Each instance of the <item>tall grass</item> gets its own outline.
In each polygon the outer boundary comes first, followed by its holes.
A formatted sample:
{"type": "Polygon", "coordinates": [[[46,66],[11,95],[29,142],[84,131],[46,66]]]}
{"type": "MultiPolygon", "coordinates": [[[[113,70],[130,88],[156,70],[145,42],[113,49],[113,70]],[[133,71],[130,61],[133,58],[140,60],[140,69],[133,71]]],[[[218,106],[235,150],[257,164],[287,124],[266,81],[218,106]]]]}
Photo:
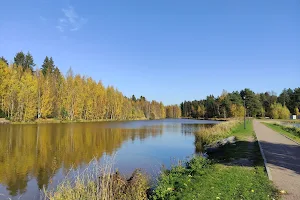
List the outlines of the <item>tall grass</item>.
{"type": "Polygon", "coordinates": [[[41,199],[46,200],[79,200],[77,199],[86,200],[120,200],[127,199],[129,200],[142,199],[140,200],[147,199],[147,191],[149,187],[148,177],[139,170],[135,170],[132,175],[129,179],[127,179],[114,170],[114,166],[113,159],[105,159],[104,164],[100,164],[98,161],[94,160],[84,171],[80,173],[73,170],[69,173],[61,183],[55,188],[51,190],[44,189],[41,194],[41,199]]]}
{"type": "Polygon", "coordinates": [[[241,123],[241,120],[235,119],[232,120],[220,123],[212,127],[207,128],[203,128],[199,131],[196,134],[196,143],[202,142],[200,143],[202,144],[209,144],[214,142],[225,137],[229,136],[233,129],[233,128],[237,127],[237,125],[241,123]]]}

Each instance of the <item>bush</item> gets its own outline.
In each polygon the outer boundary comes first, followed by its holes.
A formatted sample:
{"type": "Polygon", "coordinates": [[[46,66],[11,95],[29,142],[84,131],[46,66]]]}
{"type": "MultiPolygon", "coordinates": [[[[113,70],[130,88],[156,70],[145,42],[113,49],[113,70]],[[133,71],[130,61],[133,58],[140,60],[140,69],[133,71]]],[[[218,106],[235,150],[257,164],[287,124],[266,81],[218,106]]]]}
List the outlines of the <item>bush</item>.
{"type": "Polygon", "coordinates": [[[6,116],[4,112],[0,109],[0,118],[5,118],[6,116]]]}

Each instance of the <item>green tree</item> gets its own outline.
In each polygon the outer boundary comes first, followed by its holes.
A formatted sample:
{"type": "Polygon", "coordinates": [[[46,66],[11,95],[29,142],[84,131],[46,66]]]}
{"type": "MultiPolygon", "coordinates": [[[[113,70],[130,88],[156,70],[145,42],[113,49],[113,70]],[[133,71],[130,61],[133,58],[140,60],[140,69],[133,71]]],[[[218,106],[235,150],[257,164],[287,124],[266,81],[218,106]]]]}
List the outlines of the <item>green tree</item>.
{"type": "Polygon", "coordinates": [[[26,69],[24,70],[29,69],[31,70],[32,73],[33,69],[33,68],[35,65],[33,58],[33,56],[29,53],[31,52],[28,52],[25,57],[25,65],[23,67],[26,69]]]}
{"type": "Polygon", "coordinates": [[[25,65],[25,54],[21,51],[22,52],[18,52],[14,58],[14,63],[16,66],[20,66],[24,67],[25,65]]]}
{"type": "Polygon", "coordinates": [[[297,107],[295,107],[294,112],[295,115],[298,116],[299,116],[300,112],[299,113],[299,108],[297,107]]]}
{"type": "Polygon", "coordinates": [[[259,96],[257,95],[251,90],[247,88],[240,92],[241,97],[244,98],[245,98],[246,104],[247,112],[250,116],[255,117],[260,113],[262,105],[261,104],[260,99],[259,101],[259,96]]]}
{"type": "Polygon", "coordinates": [[[35,64],[32,56],[29,51],[26,55],[21,51],[22,52],[18,52],[14,58],[14,64],[17,66],[22,66],[24,71],[27,69],[30,69],[32,73],[35,64]]]}
{"type": "Polygon", "coordinates": [[[281,94],[280,94],[278,98],[278,102],[285,106],[287,106],[291,113],[292,111],[293,113],[294,106],[295,108],[294,97],[294,91],[290,88],[286,89],[284,89],[281,94]]]}
{"type": "Polygon", "coordinates": [[[132,101],[136,102],[137,100],[135,96],[136,95],[132,95],[132,99],[131,97],[132,101]]]}
{"type": "Polygon", "coordinates": [[[56,69],[52,58],[51,56],[49,60],[48,56],[46,56],[44,60],[41,68],[42,72],[44,75],[49,74],[50,74],[54,73],[55,69],[56,69]]]}

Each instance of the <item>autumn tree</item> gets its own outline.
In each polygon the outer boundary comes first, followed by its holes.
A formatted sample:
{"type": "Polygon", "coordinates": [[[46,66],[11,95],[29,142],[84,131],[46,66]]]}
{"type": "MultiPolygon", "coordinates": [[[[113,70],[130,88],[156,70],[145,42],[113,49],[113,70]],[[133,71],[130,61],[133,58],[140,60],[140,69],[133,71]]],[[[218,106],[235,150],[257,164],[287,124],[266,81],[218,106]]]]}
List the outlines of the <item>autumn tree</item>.
{"type": "Polygon", "coordinates": [[[51,76],[50,75],[44,76],[40,72],[39,77],[39,81],[38,81],[40,88],[39,92],[40,104],[40,113],[41,117],[46,118],[50,116],[53,112],[53,105],[55,94],[54,96],[54,91],[52,86],[52,82],[53,80],[51,76]]]}
{"type": "Polygon", "coordinates": [[[287,107],[285,106],[283,106],[279,103],[275,103],[271,105],[271,110],[270,114],[271,114],[270,116],[274,119],[289,119],[290,115],[290,113],[287,107]]]}
{"type": "Polygon", "coordinates": [[[0,61],[3,61],[6,65],[7,67],[9,65],[7,60],[2,56],[1,58],[0,56],[0,61]]]}
{"type": "Polygon", "coordinates": [[[244,115],[245,108],[241,105],[233,104],[230,106],[230,112],[231,116],[236,118],[239,117],[243,117],[244,115]]]}

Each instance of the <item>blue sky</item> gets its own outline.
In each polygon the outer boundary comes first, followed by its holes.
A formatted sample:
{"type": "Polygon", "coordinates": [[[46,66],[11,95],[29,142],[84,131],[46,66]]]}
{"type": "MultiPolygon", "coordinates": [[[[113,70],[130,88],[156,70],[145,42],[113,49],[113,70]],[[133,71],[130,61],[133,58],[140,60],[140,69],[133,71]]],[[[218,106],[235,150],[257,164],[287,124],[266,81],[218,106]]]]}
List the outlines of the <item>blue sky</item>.
{"type": "Polygon", "coordinates": [[[210,94],[219,95],[224,88],[228,91],[240,90],[246,87],[250,88],[257,92],[274,91],[279,94],[283,88],[300,86],[300,0],[279,1],[275,0],[227,1],[173,1],[160,0],[146,1],[107,1],[91,0],[87,1],[77,0],[30,0],[22,1],[10,0],[1,2],[0,23],[0,55],[12,62],[15,53],[22,50],[31,52],[37,65],[41,65],[45,56],[52,56],[55,63],[65,75],[70,66],[75,73],[90,76],[96,80],[101,80],[106,85],[114,85],[127,96],[134,94],[138,96],[143,95],[148,99],[162,101],[166,104],[174,104],[186,100],[200,99],[210,94]]]}

